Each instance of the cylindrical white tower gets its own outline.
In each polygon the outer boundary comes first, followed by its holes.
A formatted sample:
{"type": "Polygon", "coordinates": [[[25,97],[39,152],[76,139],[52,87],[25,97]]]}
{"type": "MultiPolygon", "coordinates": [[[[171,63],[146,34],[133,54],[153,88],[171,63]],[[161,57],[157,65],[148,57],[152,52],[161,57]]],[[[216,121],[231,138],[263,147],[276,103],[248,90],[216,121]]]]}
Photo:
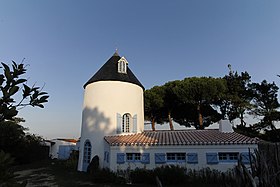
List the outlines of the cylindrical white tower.
{"type": "Polygon", "coordinates": [[[139,81],[128,67],[128,63],[124,57],[120,57],[116,52],[85,85],[83,110],[82,119],[82,124],[79,154],[79,159],[78,170],[82,171],[86,171],[88,165],[93,157],[97,155],[99,159],[100,166],[103,167],[104,153],[104,148],[105,144],[104,140],[104,136],[120,134],[135,133],[142,132],[144,129],[144,117],[143,94],[144,87],[139,81]]]}

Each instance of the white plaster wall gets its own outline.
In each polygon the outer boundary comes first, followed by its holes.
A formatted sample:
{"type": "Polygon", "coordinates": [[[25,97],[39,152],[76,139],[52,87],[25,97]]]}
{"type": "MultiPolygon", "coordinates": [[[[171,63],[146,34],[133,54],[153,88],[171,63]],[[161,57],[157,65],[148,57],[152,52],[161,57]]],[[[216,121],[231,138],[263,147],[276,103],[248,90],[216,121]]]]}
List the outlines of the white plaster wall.
{"type": "Polygon", "coordinates": [[[144,129],[144,115],[143,90],[140,86],[130,83],[118,81],[99,81],[90,84],[86,86],[84,94],[84,102],[82,119],[82,123],[79,161],[78,170],[82,171],[82,163],[84,142],[88,139],[92,145],[92,153],[91,158],[98,154],[100,162],[100,166],[103,167],[104,145],[104,136],[108,135],[112,135],[116,134],[117,124],[117,113],[122,115],[126,113],[130,113],[132,117],[137,113],[137,132],[142,132],[144,129]]]}
{"type": "Polygon", "coordinates": [[[52,140],[51,141],[56,143],[53,145],[51,145],[50,150],[50,155],[49,155],[52,159],[56,159],[58,158],[59,146],[62,145],[76,145],[76,143],[63,141],[61,140],[52,140]]]}
{"type": "Polygon", "coordinates": [[[103,157],[103,159],[104,163],[103,161],[103,167],[106,168],[110,168],[110,164],[111,162],[110,157],[111,159],[110,153],[111,155],[110,148],[110,147],[108,143],[106,142],[105,141],[104,148],[104,153],[106,150],[109,154],[109,162],[105,161],[103,157]]]}
{"type": "Polygon", "coordinates": [[[234,167],[237,163],[228,163],[230,162],[224,163],[220,162],[217,164],[207,164],[206,153],[214,152],[218,153],[219,152],[248,152],[248,147],[253,151],[257,148],[257,144],[243,145],[206,145],[184,146],[110,146],[110,169],[114,171],[121,170],[126,170],[129,166],[131,170],[132,169],[138,168],[153,169],[160,166],[165,165],[175,164],[189,169],[195,169],[197,170],[208,167],[212,169],[216,169],[222,171],[226,171],[229,169],[234,167]],[[190,164],[186,162],[179,163],[175,163],[167,162],[163,164],[155,164],[155,153],[166,153],[171,152],[175,153],[177,152],[194,153],[198,153],[198,164],[190,164]],[[117,153],[130,153],[136,152],[134,153],[150,153],[150,164],[134,163],[129,163],[125,162],[124,164],[117,164],[117,153]]]}

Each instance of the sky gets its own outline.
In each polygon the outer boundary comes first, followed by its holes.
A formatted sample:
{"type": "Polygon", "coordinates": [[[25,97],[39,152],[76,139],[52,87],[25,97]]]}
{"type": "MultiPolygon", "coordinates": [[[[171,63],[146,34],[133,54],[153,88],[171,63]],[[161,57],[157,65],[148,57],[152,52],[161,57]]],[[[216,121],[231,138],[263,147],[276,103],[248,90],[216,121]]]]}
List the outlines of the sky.
{"type": "Polygon", "coordinates": [[[44,86],[44,90],[49,93],[50,97],[44,109],[29,107],[22,109],[18,114],[26,120],[22,125],[28,128],[30,132],[47,139],[56,138],[78,138],[80,134],[84,91],[83,86],[108,59],[112,56],[116,49],[121,56],[125,56],[129,63],[130,68],[145,87],[147,89],[174,80],[180,80],[186,77],[201,76],[222,77],[228,73],[227,65],[231,64],[233,70],[238,72],[247,71],[251,76],[253,82],[260,82],[265,79],[270,82],[274,81],[280,87],[280,78],[276,76],[280,71],[280,1],[276,0],[267,1],[263,0],[176,0],[172,1],[156,0],[152,1],[144,0],[139,1],[123,0],[84,0],[80,1],[68,0],[24,0],[0,0],[0,61],[10,64],[12,60],[28,64],[26,76],[29,85],[44,86]]]}

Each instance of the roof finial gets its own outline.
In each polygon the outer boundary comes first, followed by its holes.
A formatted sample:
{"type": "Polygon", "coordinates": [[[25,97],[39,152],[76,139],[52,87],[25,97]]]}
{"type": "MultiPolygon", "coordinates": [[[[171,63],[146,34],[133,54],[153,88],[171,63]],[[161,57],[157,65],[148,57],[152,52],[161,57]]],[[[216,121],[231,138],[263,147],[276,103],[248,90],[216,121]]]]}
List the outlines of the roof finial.
{"type": "Polygon", "coordinates": [[[118,51],[118,47],[117,49],[116,47],[115,52],[113,56],[119,56],[118,51]]]}

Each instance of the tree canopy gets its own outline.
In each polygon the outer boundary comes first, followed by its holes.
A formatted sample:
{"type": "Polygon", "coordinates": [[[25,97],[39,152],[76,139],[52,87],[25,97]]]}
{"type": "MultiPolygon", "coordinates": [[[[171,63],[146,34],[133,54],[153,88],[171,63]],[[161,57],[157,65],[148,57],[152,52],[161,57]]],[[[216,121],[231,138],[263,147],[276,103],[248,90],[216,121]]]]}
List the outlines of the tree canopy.
{"type": "Polygon", "coordinates": [[[152,129],[155,130],[155,123],[159,123],[168,122],[171,130],[174,130],[172,122],[176,122],[187,127],[193,126],[197,129],[202,129],[222,119],[227,119],[237,122],[236,127],[237,131],[247,135],[256,136],[263,130],[276,130],[274,121],[280,121],[280,113],[278,110],[280,106],[277,96],[278,88],[275,83],[268,83],[265,79],[260,83],[251,82],[251,77],[247,71],[239,73],[231,70],[231,66],[229,65],[230,72],[222,78],[204,77],[188,77],[182,80],[170,81],[161,86],[156,86],[145,91],[145,119],[152,122],[152,129]],[[253,115],[259,119],[259,122],[252,124],[246,124],[245,116],[253,115]]]}

